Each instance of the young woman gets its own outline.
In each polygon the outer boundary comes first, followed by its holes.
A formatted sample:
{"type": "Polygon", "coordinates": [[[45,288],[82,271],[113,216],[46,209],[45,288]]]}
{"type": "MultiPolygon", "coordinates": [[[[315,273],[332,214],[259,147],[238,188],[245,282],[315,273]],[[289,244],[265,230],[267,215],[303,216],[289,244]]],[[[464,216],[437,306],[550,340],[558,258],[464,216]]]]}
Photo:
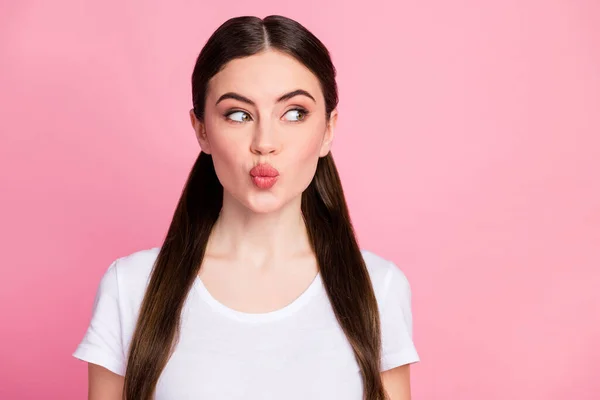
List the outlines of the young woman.
{"type": "Polygon", "coordinates": [[[278,15],[265,18],[241,17],[228,20],[213,33],[199,55],[192,76],[193,108],[189,114],[201,151],[190,174],[162,246],[139,251],[113,261],[100,282],[89,327],[74,356],[89,363],[89,399],[140,400],[331,399],[410,400],[409,365],[420,360],[412,341],[411,293],[407,278],[395,264],[357,245],[339,178],[330,150],[336,124],[338,99],[334,67],[325,46],[299,23],[278,15]]]}

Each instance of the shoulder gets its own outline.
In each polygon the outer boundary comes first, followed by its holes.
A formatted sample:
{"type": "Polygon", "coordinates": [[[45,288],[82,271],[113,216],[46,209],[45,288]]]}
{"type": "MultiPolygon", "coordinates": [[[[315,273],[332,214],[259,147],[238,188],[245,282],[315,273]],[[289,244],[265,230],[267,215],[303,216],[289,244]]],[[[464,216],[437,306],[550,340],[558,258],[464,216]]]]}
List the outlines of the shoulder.
{"type": "Polygon", "coordinates": [[[120,277],[127,279],[136,279],[140,277],[145,277],[149,276],[159,253],[159,247],[154,247],[152,248],[144,249],[133,252],[117,258],[114,262],[115,268],[120,277]]]}
{"type": "Polygon", "coordinates": [[[151,271],[158,254],[158,248],[137,251],[115,259],[105,271],[99,284],[93,306],[91,321],[83,338],[73,355],[81,360],[100,365],[119,375],[125,375],[125,368],[127,349],[135,328],[139,307],[143,299],[151,271]]]}
{"type": "Polygon", "coordinates": [[[403,270],[394,262],[366,249],[360,249],[370,276],[371,282],[378,302],[382,304],[391,292],[395,295],[411,298],[411,290],[409,282],[403,270]]]}
{"type": "Polygon", "coordinates": [[[412,299],[411,286],[404,272],[393,262],[366,250],[361,250],[367,267],[369,271],[373,287],[379,308],[381,325],[382,341],[382,370],[390,369],[400,365],[416,362],[420,360],[412,339],[413,332],[412,299]]]}
{"type": "Polygon", "coordinates": [[[132,299],[137,303],[143,298],[151,273],[160,249],[159,247],[140,250],[124,255],[115,259],[110,266],[106,274],[114,276],[114,281],[118,288],[118,294],[121,300],[132,299]]]}

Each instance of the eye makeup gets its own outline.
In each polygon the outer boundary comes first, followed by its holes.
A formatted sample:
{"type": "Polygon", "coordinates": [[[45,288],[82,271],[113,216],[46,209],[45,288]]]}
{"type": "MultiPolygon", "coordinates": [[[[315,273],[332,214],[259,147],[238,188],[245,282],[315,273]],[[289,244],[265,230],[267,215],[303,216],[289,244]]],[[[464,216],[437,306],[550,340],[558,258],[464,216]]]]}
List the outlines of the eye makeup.
{"type": "MultiPolygon", "coordinates": [[[[252,120],[251,114],[247,111],[242,109],[237,108],[233,108],[226,111],[223,115],[224,119],[229,122],[236,123],[242,123],[247,122],[252,120]],[[248,116],[249,120],[244,121],[234,120],[230,118],[230,116],[237,113],[241,113],[244,115],[248,116]]],[[[291,111],[296,111],[302,115],[301,119],[295,120],[284,120],[287,122],[293,123],[297,123],[305,121],[308,116],[310,115],[310,111],[303,107],[299,106],[293,106],[293,107],[285,111],[283,117],[291,111]]]]}
{"type": "Polygon", "coordinates": [[[284,113],[284,116],[290,112],[292,111],[296,111],[302,115],[302,118],[301,118],[297,120],[293,121],[285,120],[288,122],[297,123],[295,122],[300,122],[304,121],[308,117],[309,113],[310,112],[302,107],[295,107],[288,110],[284,113]]]}

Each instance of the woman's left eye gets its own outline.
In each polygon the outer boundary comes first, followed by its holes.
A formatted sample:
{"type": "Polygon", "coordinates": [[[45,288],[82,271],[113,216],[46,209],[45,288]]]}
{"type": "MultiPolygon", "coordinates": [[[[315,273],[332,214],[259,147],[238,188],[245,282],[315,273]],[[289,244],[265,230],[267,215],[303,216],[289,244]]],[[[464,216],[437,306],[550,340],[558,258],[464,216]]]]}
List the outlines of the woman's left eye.
{"type": "Polygon", "coordinates": [[[293,109],[286,112],[287,113],[283,116],[289,116],[285,118],[289,121],[296,122],[301,121],[305,119],[307,114],[307,111],[302,109],[293,109]]]}

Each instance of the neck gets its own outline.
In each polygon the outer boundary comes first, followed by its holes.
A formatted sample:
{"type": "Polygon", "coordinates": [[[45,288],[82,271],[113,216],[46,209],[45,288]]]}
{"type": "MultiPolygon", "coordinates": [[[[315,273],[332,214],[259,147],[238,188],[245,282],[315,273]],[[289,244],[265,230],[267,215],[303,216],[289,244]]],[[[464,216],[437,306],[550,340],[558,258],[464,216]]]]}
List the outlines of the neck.
{"type": "Polygon", "coordinates": [[[301,195],[294,199],[276,211],[268,213],[258,213],[254,212],[225,194],[223,201],[223,206],[209,239],[207,250],[207,255],[215,257],[241,261],[246,265],[257,268],[270,265],[283,265],[283,261],[311,253],[312,250],[301,211],[301,195]]]}

